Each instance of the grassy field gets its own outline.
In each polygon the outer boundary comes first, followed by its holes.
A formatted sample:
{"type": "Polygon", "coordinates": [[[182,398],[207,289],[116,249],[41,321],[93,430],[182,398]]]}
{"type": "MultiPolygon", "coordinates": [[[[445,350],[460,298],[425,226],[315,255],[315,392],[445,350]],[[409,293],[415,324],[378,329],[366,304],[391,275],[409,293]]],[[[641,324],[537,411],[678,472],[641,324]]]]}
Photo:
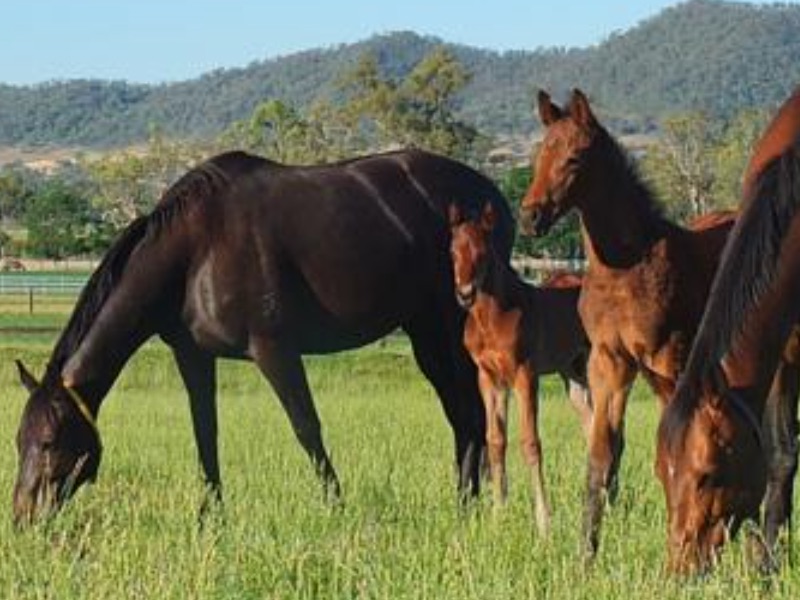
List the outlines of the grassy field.
{"type": "Polygon", "coordinates": [[[201,529],[196,518],[202,496],[187,404],[167,350],[158,343],[149,344],[135,356],[105,403],[99,421],[106,450],[98,483],[81,491],[67,509],[48,524],[20,533],[10,523],[10,497],[16,470],[14,438],[25,396],[16,379],[13,359],[20,356],[39,373],[47,358],[55,333],[6,333],[2,327],[57,327],[65,316],[57,307],[33,318],[12,310],[0,318],[0,384],[6,409],[0,413],[0,495],[0,598],[94,599],[429,598],[443,599],[602,598],[797,598],[800,594],[800,573],[788,565],[771,583],[759,579],[746,567],[742,545],[731,546],[715,576],[702,580],[671,580],[663,574],[665,526],[663,498],[652,468],[657,405],[645,388],[637,387],[630,405],[620,499],[606,519],[600,557],[593,569],[585,569],[578,553],[585,452],[578,425],[554,380],[546,382],[542,412],[546,472],[553,513],[552,532],[546,540],[539,537],[532,526],[527,481],[517,447],[510,450],[511,493],[508,508],[495,517],[485,501],[465,516],[456,508],[452,467],[452,438],[433,393],[414,366],[408,347],[402,339],[345,354],[307,360],[328,445],[343,484],[346,501],[341,511],[329,508],[276,400],[250,364],[222,362],[220,381],[221,456],[226,497],[224,513],[201,529]]]}

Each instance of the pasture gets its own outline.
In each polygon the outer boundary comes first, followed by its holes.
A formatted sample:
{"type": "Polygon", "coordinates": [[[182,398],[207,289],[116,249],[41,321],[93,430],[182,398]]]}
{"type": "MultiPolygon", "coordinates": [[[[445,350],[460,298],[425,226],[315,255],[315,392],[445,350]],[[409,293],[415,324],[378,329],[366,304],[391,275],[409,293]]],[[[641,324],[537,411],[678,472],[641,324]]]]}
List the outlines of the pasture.
{"type": "Polygon", "coordinates": [[[703,581],[664,578],[665,510],[663,496],[652,469],[656,421],[656,400],[639,384],[632,395],[627,420],[628,443],[623,463],[619,503],[607,514],[598,562],[589,570],[580,561],[580,527],[585,474],[585,446],[578,423],[555,378],[544,385],[541,415],[546,478],[553,515],[549,539],[538,537],[531,518],[528,480],[517,445],[516,414],[513,410],[509,457],[510,497],[504,512],[493,516],[486,499],[465,514],[456,508],[452,439],[435,395],[414,365],[408,344],[401,336],[354,352],[306,360],[326,439],[343,485],[345,504],[340,510],[325,505],[318,483],[275,397],[252,365],[225,361],[220,368],[220,446],[226,506],[201,529],[196,518],[202,492],[186,397],[166,347],[152,341],[133,357],[105,403],[99,419],[105,450],[98,483],[81,490],[67,508],[52,521],[20,534],[11,526],[10,496],[16,469],[15,434],[25,396],[12,361],[19,356],[40,374],[69,306],[59,301],[31,318],[25,303],[2,297],[0,312],[0,385],[5,409],[0,414],[0,597],[35,599],[156,598],[160,599],[365,598],[509,599],[514,598],[796,598],[800,593],[800,571],[787,565],[771,583],[759,578],[746,565],[743,543],[734,544],[724,553],[721,568],[703,581]]]}

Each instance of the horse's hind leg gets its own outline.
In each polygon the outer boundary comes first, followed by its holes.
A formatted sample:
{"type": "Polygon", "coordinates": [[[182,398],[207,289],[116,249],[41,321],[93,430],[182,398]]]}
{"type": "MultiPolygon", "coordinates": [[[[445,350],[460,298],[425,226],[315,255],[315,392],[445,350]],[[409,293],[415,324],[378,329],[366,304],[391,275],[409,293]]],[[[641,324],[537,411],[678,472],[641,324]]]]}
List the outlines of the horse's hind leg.
{"type": "Polygon", "coordinates": [[[765,409],[763,423],[765,449],[768,461],[768,479],[765,500],[764,532],[767,548],[775,549],[781,529],[786,526],[787,534],[791,534],[791,519],[794,479],[798,465],[798,424],[797,419],[798,393],[800,389],[800,365],[781,361],[775,375],[765,409]]]}
{"type": "Polygon", "coordinates": [[[529,366],[520,367],[516,375],[515,386],[520,416],[520,432],[523,456],[530,470],[534,501],[534,507],[536,523],[540,534],[546,535],[549,529],[550,513],[546,497],[542,460],[542,451],[538,425],[538,379],[529,366]]]}
{"type": "Polygon", "coordinates": [[[561,376],[571,405],[579,420],[585,441],[588,441],[590,436],[592,419],[592,406],[588,387],[584,382],[575,380],[566,375],[562,374],[561,376]]]}
{"type": "Polygon", "coordinates": [[[262,339],[253,343],[255,362],[270,382],[288,417],[298,440],[312,462],[325,487],[326,498],[337,501],[341,494],[338,478],[323,444],[320,421],[313,401],[300,355],[274,342],[262,339]]]}
{"type": "Polygon", "coordinates": [[[460,340],[452,339],[441,317],[429,316],[428,322],[417,322],[403,327],[411,340],[416,362],[436,391],[455,436],[459,499],[463,502],[470,496],[479,494],[481,453],[484,447],[484,414],[478,389],[476,367],[469,357],[460,340]]]}
{"type": "Polygon", "coordinates": [[[205,483],[210,494],[204,501],[201,513],[206,511],[208,498],[221,501],[222,496],[218,457],[217,434],[218,430],[216,404],[216,364],[213,356],[204,352],[192,344],[185,344],[179,347],[174,347],[173,351],[179,371],[189,395],[191,415],[196,444],[205,479],[205,483]]]}

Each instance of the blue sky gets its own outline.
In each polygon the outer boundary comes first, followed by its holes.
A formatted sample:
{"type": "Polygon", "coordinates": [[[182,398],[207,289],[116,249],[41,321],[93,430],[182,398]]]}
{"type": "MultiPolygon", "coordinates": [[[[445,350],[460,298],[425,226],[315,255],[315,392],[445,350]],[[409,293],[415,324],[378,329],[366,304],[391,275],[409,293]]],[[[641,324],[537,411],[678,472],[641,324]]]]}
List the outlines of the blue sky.
{"type": "Polygon", "coordinates": [[[614,31],[626,30],[668,6],[679,4],[679,0],[256,0],[4,0],[0,6],[0,83],[25,84],[57,79],[84,78],[121,79],[138,82],[158,82],[188,79],[215,68],[245,66],[250,62],[310,48],[357,41],[376,33],[405,29],[440,37],[448,41],[501,50],[559,46],[585,46],[598,43],[614,31]]]}

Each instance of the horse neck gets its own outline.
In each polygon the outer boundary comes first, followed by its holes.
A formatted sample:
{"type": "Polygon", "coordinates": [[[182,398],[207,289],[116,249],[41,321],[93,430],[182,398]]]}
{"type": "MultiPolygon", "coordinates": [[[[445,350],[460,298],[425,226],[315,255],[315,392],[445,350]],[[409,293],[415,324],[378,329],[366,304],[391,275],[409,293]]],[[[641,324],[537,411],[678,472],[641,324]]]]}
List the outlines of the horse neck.
{"type": "Polygon", "coordinates": [[[511,267],[499,258],[492,249],[487,266],[487,273],[478,290],[478,297],[476,301],[480,314],[484,318],[488,315],[494,315],[496,311],[486,310],[490,305],[503,312],[511,306],[518,306],[521,302],[521,297],[525,285],[511,267]]]}
{"type": "MultiPolygon", "coordinates": [[[[740,393],[758,418],[762,416],[773,379],[781,386],[785,385],[783,376],[775,377],[776,366],[783,358],[796,367],[798,350],[798,332],[795,328],[796,319],[797,289],[793,282],[784,281],[767,292],[748,314],[742,330],[734,339],[722,362],[728,385],[740,393]]],[[[775,389],[775,392],[784,393],[788,391],[775,389]]],[[[794,273],[798,272],[795,265],[794,273]]]]}
{"type": "Polygon", "coordinates": [[[583,197],[577,206],[581,215],[585,252],[590,264],[601,264],[614,268],[626,268],[638,263],[655,241],[663,235],[666,222],[655,208],[649,191],[627,163],[627,159],[609,140],[611,149],[605,154],[609,156],[604,165],[598,165],[596,172],[600,174],[593,183],[590,194],[583,197]]]}
{"type": "MultiPolygon", "coordinates": [[[[51,360],[51,369],[68,385],[78,391],[96,415],[103,400],[127,361],[147,339],[158,330],[156,319],[162,318],[168,309],[162,290],[171,271],[166,265],[159,265],[144,252],[135,258],[116,287],[107,298],[78,342],[66,345],[67,351],[51,360]]],[[[71,332],[67,330],[61,337],[68,336],[71,332]]]]}

